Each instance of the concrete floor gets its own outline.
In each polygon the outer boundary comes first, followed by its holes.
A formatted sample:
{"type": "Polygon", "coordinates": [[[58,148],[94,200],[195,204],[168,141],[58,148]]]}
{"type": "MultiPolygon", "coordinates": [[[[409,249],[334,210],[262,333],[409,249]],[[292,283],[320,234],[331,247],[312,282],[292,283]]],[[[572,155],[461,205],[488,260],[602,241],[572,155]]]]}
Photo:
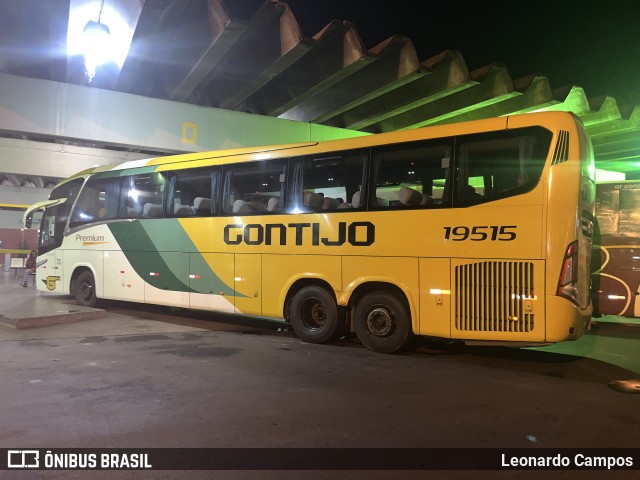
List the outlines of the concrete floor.
{"type": "MultiPolygon", "coordinates": [[[[579,341],[539,349],[473,348],[430,341],[413,353],[386,356],[368,351],[355,340],[345,340],[329,345],[304,344],[279,324],[245,318],[108,301],[94,318],[72,323],[17,329],[8,321],[0,322],[0,448],[32,448],[281,447],[388,448],[393,447],[582,448],[637,447],[640,443],[640,395],[616,390],[616,380],[640,380],[640,325],[605,319],[579,341]]],[[[1,479],[124,478],[337,478],[337,472],[303,471],[96,472],[40,471],[0,472],[1,479]]],[[[50,312],[80,314],[71,298],[38,293],[33,287],[22,288],[11,273],[0,278],[0,312],[6,318],[44,317],[50,312]]],[[[447,472],[439,478],[540,478],[535,472],[447,472]]],[[[341,472],[340,478],[427,478],[431,472],[341,472]]],[[[576,477],[570,472],[550,472],[563,478],[602,478],[602,472],[582,472],[576,477]]],[[[633,478],[638,472],[620,471],[606,473],[607,478],[633,478]]]]}

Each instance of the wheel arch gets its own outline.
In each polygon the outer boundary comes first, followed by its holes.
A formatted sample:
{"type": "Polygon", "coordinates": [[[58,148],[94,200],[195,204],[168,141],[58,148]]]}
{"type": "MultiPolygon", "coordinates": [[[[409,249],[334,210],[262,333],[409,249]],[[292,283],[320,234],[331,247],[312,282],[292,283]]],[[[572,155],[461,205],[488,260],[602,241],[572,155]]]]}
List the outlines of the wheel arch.
{"type": "Polygon", "coordinates": [[[96,295],[99,297],[98,292],[102,293],[98,285],[98,279],[95,270],[91,265],[87,264],[81,264],[74,266],[73,271],[70,277],[69,284],[69,291],[71,295],[75,295],[75,291],[76,281],[79,275],[84,271],[89,271],[93,275],[96,292],[96,295]]]}
{"type": "Polygon", "coordinates": [[[343,308],[337,302],[337,297],[335,291],[329,282],[325,279],[317,277],[304,277],[294,280],[287,290],[283,303],[283,316],[288,322],[290,318],[290,312],[291,302],[296,293],[306,286],[318,286],[323,288],[329,292],[333,297],[338,308],[343,308]]]}
{"type": "MultiPolygon", "coordinates": [[[[399,285],[385,279],[378,279],[374,280],[365,280],[358,284],[348,292],[348,296],[344,299],[350,312],[352,313],[358,301],[366,294],[376,291],[386,291],[398,297],[404,304],[411,318],[412,329],[415,333],[419,331],[419,324],[418,309],[414,305],[408,288],[399,285]]],[[[350,315],[350,321],[353,322],[353,315],[350,315]]],[[[353,324],[351,326],[353,332],[353,324]]]]}

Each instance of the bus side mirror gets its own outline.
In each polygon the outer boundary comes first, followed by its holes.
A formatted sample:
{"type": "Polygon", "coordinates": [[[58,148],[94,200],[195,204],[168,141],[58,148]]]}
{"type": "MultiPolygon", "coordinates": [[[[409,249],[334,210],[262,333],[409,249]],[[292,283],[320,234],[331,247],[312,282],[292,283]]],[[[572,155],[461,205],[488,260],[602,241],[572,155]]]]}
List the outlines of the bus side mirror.
{"type": "Polygon", "coordinates": [[[24,226],[25,228],[30,229],[32,225],[33,213],[30,213],[25,219],[24,226]]]}

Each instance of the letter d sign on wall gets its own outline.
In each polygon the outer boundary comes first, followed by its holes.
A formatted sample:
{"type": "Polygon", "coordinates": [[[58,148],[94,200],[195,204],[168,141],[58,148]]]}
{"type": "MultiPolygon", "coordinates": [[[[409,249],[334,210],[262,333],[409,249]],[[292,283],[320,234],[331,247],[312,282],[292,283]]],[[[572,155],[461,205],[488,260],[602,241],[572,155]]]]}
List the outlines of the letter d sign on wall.
{"type": "Polygon", "coordinates": [[[183,143],[188,143],[193,144],[197,143],[198,126],[194,123],[188,122],[183,122],[182,127],[182,139],[183,143]]]}

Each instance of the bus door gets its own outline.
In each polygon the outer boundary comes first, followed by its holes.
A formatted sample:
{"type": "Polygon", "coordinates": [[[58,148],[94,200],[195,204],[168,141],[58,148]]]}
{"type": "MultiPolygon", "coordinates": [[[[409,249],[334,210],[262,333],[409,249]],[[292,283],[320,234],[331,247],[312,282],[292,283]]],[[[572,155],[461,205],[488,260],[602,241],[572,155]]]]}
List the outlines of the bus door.
{"type": "Polygon", "coordinates": [[[201,253],[190,253],[189,266],[189,282],[190,292],[189,296],[190,308],[221,311],[230,313],[234,313],[234,253],[201,253]]]}
{"type": "Polygon", "coordinates": [[[44,285],[47,291],[59,293],[69,293],[69,279],[66,279],[63,274],[63,250],[59,247],[63,244],[64,235],[63,237],[64,226],[67,218],[68,206],[61,204],[65,199],[61,199],[45,202],[52,205],[47,207],[41,219],[38,250],[39,255],[37,263],[36,278],[39,289],[44,285]]]}

